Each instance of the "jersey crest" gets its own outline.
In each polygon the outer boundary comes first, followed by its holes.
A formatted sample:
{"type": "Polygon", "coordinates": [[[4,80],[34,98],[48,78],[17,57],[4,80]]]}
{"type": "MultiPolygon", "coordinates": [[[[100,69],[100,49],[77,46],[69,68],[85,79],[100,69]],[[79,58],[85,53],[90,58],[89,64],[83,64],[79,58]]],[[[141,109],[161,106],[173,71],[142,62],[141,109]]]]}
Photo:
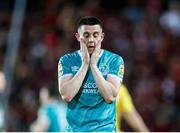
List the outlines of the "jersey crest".
{"type": "Polygon", "coordinates": [[[124,65],[120,65],[118,73],[118,76],[123,77],[124,73],[124,65]]]}

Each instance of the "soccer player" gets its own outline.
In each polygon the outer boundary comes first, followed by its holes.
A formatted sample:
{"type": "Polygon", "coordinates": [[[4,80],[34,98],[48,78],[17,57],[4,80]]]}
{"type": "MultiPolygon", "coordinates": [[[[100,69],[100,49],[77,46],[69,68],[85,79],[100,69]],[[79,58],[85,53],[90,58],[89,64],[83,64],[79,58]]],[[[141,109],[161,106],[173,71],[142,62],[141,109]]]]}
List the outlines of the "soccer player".
{"type": "Polygon", "coordinates": [[[66,117],[66,107],[65,103],[59,101],[56,97],[57,93],[58,94],[56,90],[58,89],[51,87],[42,87],[40,91],[40,98],[41,106],[38,112],[37,119],[32,125],[31,124],[30,130],[34,132],[58,132],[65,131],[65,128],[67,124],[66,117]]]}
{"type": "Polygon", "coordinates": [[[140,115],[136,110],[133,104],[132,99],[125,85],[121,85],[121,87],[116,99],[116,128],[119,133],[121,130],[121,115],[130,126],[134,131],[141,132],[147,132],[149,131],[143,120],[140,115]]]}
{"type": "Polygon", "coordinates": [[[80,50],[65,55],[60,58],[58,66],[58,72],[59,90],[62,97],[68,104],[66,117],[68,122],[67,131],[72,132],[94,132],[98,131],[105,132],[109,132],[116,131],[115,120],[115,107],[116,103],[115,100],[119,90],[123,77],[124,67],[124,63],[122,57],[107,50],[101,49],[101,44],[103,40],[104,36],[103,27],[101,22],[98,18],[91,16],[85,16],[80,19],[77,25],[77,32],[75,35],[80,44],[80,50]]]}

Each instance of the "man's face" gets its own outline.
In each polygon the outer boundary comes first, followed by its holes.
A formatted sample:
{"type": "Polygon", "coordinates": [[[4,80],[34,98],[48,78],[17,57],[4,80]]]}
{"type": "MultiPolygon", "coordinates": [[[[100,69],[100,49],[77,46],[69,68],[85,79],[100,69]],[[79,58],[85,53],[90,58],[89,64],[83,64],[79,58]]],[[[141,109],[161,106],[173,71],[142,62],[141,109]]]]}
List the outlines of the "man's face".
{"type": "Polygon", "coordinates": [[[91,55],[93,52],[98,43],[101,43],[102,42],[104,37],[104,33],[102,31],[102,27],[101,29],[100,25],[83,25],[78,29],[78,33],[76,33],[76,37],[77,39],[80,43],[80,45],[84,45],[85,44],[87,46],[89,54],[91,55]]]}

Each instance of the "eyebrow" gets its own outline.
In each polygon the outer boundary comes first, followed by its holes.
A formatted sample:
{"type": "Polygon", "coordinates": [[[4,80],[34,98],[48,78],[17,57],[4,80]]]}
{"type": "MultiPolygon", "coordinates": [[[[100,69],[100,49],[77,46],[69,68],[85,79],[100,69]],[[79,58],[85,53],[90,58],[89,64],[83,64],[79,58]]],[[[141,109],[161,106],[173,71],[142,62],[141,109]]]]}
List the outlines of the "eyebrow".
{"type": "Polygon", "coordinates": [[[85,31],[87,32],[82,33],[85,34],[89,34],[89,32],[85,31]]]}
{"type": "MultiPolygon", "coordinates": [[[[91,34],[99,34],[101,32],[96,31],[91,34]]],[[[82,34],[89,34],[91,32],[86,31],[82,34]]]]}
{"type": "Polygon", "coordinates": [[[92,34],[98,34],[100,33],[96,31],[92,34]]]}

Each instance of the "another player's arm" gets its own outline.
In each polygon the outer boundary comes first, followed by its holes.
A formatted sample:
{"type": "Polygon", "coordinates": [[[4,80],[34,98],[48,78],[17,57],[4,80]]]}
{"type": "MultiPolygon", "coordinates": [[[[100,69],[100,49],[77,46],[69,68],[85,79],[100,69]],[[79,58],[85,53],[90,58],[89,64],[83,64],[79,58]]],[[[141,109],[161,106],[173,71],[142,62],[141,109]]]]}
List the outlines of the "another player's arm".
{"type": "MultiPolygon", "coordinates": [[[[133,103],[131,95],[129,93],[127,88],[125,87],[127,86],[122,86],[120,91],[117,97],[116,102],[117,104],[116,109],[118,112],[116,113],[121,114],[122,114],[122,116],[128,124],[134,131],[141,132],[147,132],[149,131],[147,127],[142,118],[135,108],[134,104],[133,103]]],[[[118,117],[120,115],[117,115],[117,116],[118,117]]],[[[120,120],[120,118],[117,119],[120,120]]],[[[119,124],[121,123],[116,123],[119,124]]]]}
{"type": "Polygon", "coordinates": [[[89,64],[89,56],[87,48],[84,43],[84,45],[81,45],[82,62],[82,64],[79,70],[74,76],[70,75],[69,76],[59,77],[58,81],[59,83],[59,90],[62,97],[66,102],[70,102],[78,92],[80,88],[82,85],[84,79],[88,70],[89,64]]]}
{"type": "Polygon", "coordinates": [[[123,112],[122,115],[123,117],[127,122],[134,130],[134,131],[141,132],[148,132],[149,131],[142,118],[138,112],[137,112],[135,108],[132,112],[123,112]]]}

